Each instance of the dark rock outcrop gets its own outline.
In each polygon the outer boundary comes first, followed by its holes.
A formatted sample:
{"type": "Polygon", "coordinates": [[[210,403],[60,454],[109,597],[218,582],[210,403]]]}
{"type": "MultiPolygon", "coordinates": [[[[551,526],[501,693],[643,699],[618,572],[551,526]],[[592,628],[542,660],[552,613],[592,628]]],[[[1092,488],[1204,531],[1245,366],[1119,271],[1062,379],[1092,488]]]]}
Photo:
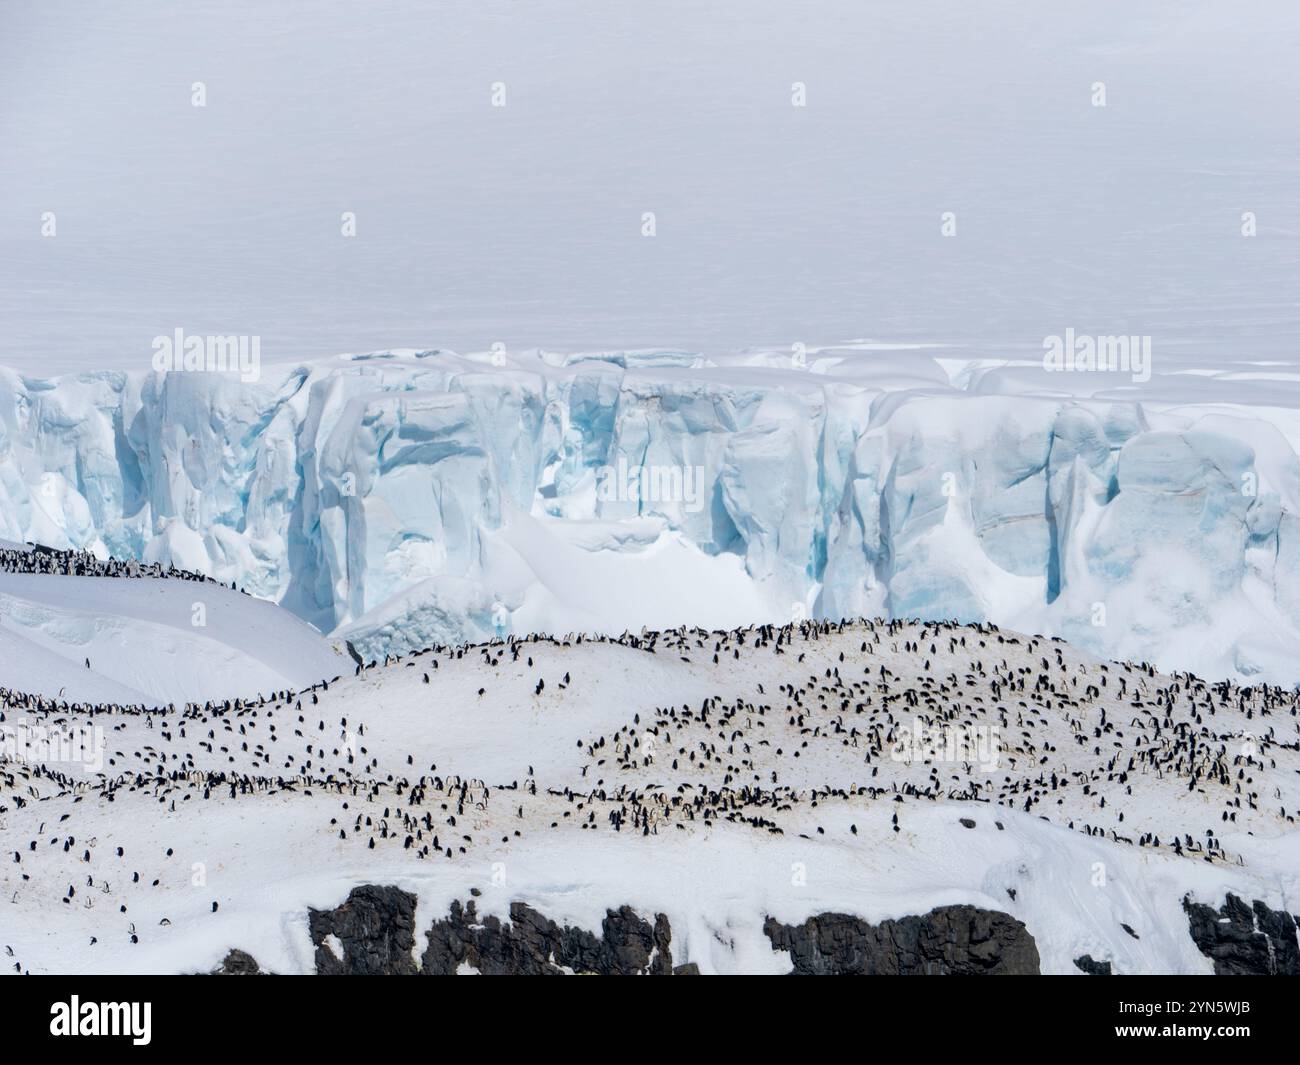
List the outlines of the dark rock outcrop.
{"type": "Polygon", "coordinates": [[[512,974],[535,975],[559,974],[567,970],[606,975],[672,975],[671,932],[666,916],[659,914],[652,925],[627,906],[607,912],[600,936],[580,928],[558,925],[522,902],[512,902],[508,923],[494,916],[478,918],[473,900],[465,907],[453,902],[448,918],[435,922],[426,935],[428,944],[422,958],[421,973],[440,975],[454,974],[463,963],[485,975],[512,974]]]}
{"type": "Polygon", "coordinates": [[[1208,905],[1192,902],[1189,896],[1183,899],[1183,909],[1188,915],[1191,936],[1200,951],[1213,960],[1215,975],[1300,975],[1300,943],[1297,938],[1300,919],[1282,910],[1273,910],[1257,899],[1249,904],[1229,892],[1222,908],[1217,911],[1208,905]]]}
{"type": "Polygon", "coordinates": [[[364,885],[353,889],[346,901],[332,911],[309,910],[309,932],[315,948],[316,973],[323,975],[408,975],[417,972],[413,954],[415,943],[415,896],[398,888],[364,885]],[[332,934],[342,946],[342,957],[325,941],[332,934]]]}
{"type": "MultiPolygon", "coordinates": [[[[478,914],[475,901],[453,902],[447,916],[434,921],[423,934],[427,945],[416,963],[416,897],[396,887],[369,885],[354,888],[344,903],[332,910],[310,910],[308,922],[318,974],[448,975],[467,970],[483,974],[547,975],[568,972],[610,975],[695,975],[699,968],[690,962],[673,968],[670,923],[662,913],[651,921],[627,906],[607,911],[599,933],[555,922],[521,901],[511,903],[508,919],[478,914]]],[[[1015,974],[1040,972],[1038,948],[1022,922],[1004,913],[964,905],[939,907],[922,916],[910,916],[873,925],[853,916],[831,913],[817,914],[799,926],[785,926],[770,917],[763,928],[775,948],[789,951],[797,974],[1015,974]]],[[[256,961],[233,950],[222,971],[256,971],[256,961]]]]}
{"type": "Polygon", "coordinates": [[[226,955],[218,968],[212,971],[212,975],[263,975],[258,963],[252,956],[245,952],[237,949],[231,949],[226,955]]]}
{"type": "Polygon", "coordinates": [[[1112,975],[1112,969],[1110,961],[1099,961],[1086,954],[1074,959],[1074,964],[1079,970],[1089,975],[1112,975]]]}
{"type": "Polygon", "coordinates": [[[562,926],[520,902],[512,903],[508,922],[493,916],[479,917],[472,899],[466,906],[454,901],[448,917],[434,922],[424,935],[428,943],[417,966],[414,960],[416,897],[398,888],[367,885],[353,889],[347,900],[333,911],[309,910],[309,932],[315,948],[316,973],[362,975],[454,974],[463,964],[481,974],[557,974],[569,970],[583,973],[672,975],[669,920],[660,913],[652,924],[627,906],[607,912],[600,936],[581,928],[562,926]]]}
{"type": "Polygon", "coordinates": [[[963,905],[937,908],[922,916],[910,916],[873,925],[857,917],[833,913],[817,914],[798,926],[784,925],[769,917],[763,929],[776,949],[789,951],[796,975],[860,974],[865,975],[1038,974],[1041,963],[1035,942],[1022,922],[1004,913],[963,905]]]}

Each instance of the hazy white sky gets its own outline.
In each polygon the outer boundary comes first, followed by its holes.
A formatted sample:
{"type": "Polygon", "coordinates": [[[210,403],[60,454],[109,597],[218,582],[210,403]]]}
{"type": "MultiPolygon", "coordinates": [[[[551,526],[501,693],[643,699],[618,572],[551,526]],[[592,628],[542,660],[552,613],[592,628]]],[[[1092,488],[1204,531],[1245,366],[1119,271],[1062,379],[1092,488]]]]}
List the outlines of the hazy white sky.
{"type": "Polygon", "coordinates": [[[264,357],[300,357],[397,346],[604,348],[666,345],[705,351],[855,338],[956,343],[986,354],[1040,351],[1043,336],[1065,330],[1152,334],[1156,353],[1213,362],[1297,356],[1300,316],[1300,4],[1286,1],[1092,3],[736,0],[308,3],[0,2],[0,363],[36,373],[147,365],[152,337],[172,331],[260,335],[264,357]],[[1257,212],[1258,237],[1241,237],[1241,213],[1257,212]],[[356,212],[357,237],[340,235],[342,212],[356,212]],[[807,83],[807,107],[791,106],[793,82],[807,83]],[[57,237],[41,236],[42,212],[55,212],[57,237]],[[506,83],[506,107],[491,106],[491,83],[506,83]],[[940,235],[942,212],[957,214],[956,236],[940,235]],[[193,82],[206,83],[207,107],[191,106],[193,82]],[[657,236],[640,235],[644,211],[656,213],[657,236]],[[1101,81],[1108,106],[1092,107],[1092,83],[1101,81]]]}

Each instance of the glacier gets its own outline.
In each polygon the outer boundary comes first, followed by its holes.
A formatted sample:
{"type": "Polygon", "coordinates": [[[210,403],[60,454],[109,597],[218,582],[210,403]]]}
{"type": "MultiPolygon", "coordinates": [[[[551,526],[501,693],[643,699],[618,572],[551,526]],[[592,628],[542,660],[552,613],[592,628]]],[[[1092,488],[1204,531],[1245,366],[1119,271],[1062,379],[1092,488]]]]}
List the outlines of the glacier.
{"type": "Polygon", "coordinates": [[[863,342],[801,354],[770,350],[707,356],[685,351],[472,353],[402,350],[264,367],[256,383],[214,372],[94,371],[43,380],[0,369],[0,538],[160,562],[200,572],[280,604],[325,633],[347,638],[366,658],[526,631],[602,631],[863,616],[980,621],[1062,637],[1093,654],[1224,677],[1295,684],[1300,631],[1300,388],[1287,367],[1241,364],[1224,373],[1166,365],[1144,384],[1111,373],[1051,374],[1038,364],[889,349],[863,342]],[[614,497],[600,490],[601,471],[618,466],[698,475],[698,498],[614,497]]]}

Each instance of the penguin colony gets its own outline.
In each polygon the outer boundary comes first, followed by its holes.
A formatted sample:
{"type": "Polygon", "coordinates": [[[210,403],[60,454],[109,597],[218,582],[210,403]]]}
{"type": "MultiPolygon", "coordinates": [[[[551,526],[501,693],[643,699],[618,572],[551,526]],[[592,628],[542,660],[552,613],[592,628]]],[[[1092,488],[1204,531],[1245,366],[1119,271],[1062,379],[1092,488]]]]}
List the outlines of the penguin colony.
{"type": "MultiPolygon", "coordinates": [[[[683,629],[608,637],[513,637],[356,665],[355,674],[311,686],[211,704],[157,707],[76,704],[0,689],[0,725],[102,728],[105,746],[99,774],[60,764],[0,760],[0,936],[10,905],[54,923],[71,908],[95,909],[95,930],[84,950],[108,940],[133,944],[167,934],[170,916],[142,923],[150,895],[190,883],[188,830],[221,809],[235,812],[254,846],[264,802],[287,804],[303,833],[326,834],[348,868],[393,857],[418,864],[478,860],[520,839],[572,832],[634,836],[647,848],[667,834],[704,833],[724,821],[759,835],[816,831],[816,810],[835,805],[857,812],[887,803],[893,832],[905,839],[915,804],[952,802],[1015,809],[1114,843],[1212,863],[1243,863],[1221,838],[1246,833],[1270,836],[1294,827],[1300,802],[1300,695],[1277,687],[1209,683],[1187,674],[1162,675],[1149,665],[1100,663],[1053,639],[1019,635],[988,625],[858,620],[712,631],[683,629]],[[945,758],[899,759],[899,743],[919,722],[927,729],[997,730],[997,764],[945,758]],[[146,842],[122,843],[112,825],[151,825],[146,842]]],[[[25,963],[9,949],[0,962],[21,973],[25,963]]],[[[214,887],[209,912],[220,913],[221,893],[214,887]]]]}
{"type": "Polygon", "coordinates": [[[16,548],[0,548],[0,573],[132,578],[173,579],[207,583],[220,583],[209,577],[169,565],[165,568],[159,563],[145,563],[134,560],[101,559],[89,551],[61,550],[33,544],[28,549],[16,548]]]}

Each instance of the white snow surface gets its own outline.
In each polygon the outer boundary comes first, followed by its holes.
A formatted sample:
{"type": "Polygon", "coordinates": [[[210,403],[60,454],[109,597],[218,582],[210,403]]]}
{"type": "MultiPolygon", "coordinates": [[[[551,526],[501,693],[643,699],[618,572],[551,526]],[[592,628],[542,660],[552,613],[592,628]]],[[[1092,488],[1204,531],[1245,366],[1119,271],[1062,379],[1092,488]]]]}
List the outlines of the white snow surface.
{"type": "Polygon", "coordinates": [[[300,687],[353,670],[354,663],[315,630],[274,605],[211,583],[177,580],[0,573],[0,685],[14,690],[72,701],[157,706],[265,693],[300,687]]]}
{"type": "MultiPolygon", "coordinates": [[[[306,909],[336,907],[358,883],[395,884],[418,895],[417,929],[425,929],[478,887],[480,912],[503,915],[520,899],[555,920],[596,930],[609,907],[669,916],[674,963],[696,962],[703,972],[785,972],[791,964],[761,932],[766,915],[791,924],[828,910],[880,921],[959,902],[1007,912],[1026,923],[1048,973],[1070,973],[1085,952],[1124,973],[1210,972],[1188,933],[1183,897],[1219,906],[1226,892],[1292,909],[1300,883],[1295,702],[1289,694],[1210,689],[1127,665],[1103,664],[1060,643],[986,629],[881,624],[757,633],[668,632],[629,642],[527,640],[421,654],[285,698],[149,715],[100,709],[94,720],[106,731],[105,763],[99,775],[65,764],[23,762],[0,765],[0,823],[17,859],[0,863],[0,934],[10,971],[179,972],[208,970],[235,946],[276,972],[312,971],[306,909]],[[915,719],[1005,724],[996,771],[941,759],[898,762],[889,745],[915,719]],[[716,796],[745,786],[781,797],[734,807],[782,830],[729,819],[716,796]],[[652,814],[652,833],[608,820],[636,794],[652,814]],[[408,849],[406,816],[431,823],[408,849]],[[1216,851],[1174,853],[1175,839],[1216,851]],[[1158,763],[1130,763],[1143,750],[1158,763]]],[[[7,704],[6,721],[86,723],[78,709],[7,704]]]]}
{"type": "Polygon", "coordinates": [[[86,373],[44,381],[0,370],[0,537],[177,564],[277,602],[324,632],[347,636],[368,657],[515,632],[611,632],[684,624],[719,627],[804,616],[958,618],[1059,635],[1102,656],[1293,685],[1300,637],[1300,382],[1282,366],[1215,372],[1162,363],[1148,383],[1107,372],[1046,372],[1040,364],[931,356],[865,344],[809,352],[757,351],[727,357],[656,351],[593,354],[386,352],[263,370],[255,384],[214,372],[86,373]],[[663,498],[611,497],[604,471],[622,468],[689,477],[693,491],[663,498]]]}

